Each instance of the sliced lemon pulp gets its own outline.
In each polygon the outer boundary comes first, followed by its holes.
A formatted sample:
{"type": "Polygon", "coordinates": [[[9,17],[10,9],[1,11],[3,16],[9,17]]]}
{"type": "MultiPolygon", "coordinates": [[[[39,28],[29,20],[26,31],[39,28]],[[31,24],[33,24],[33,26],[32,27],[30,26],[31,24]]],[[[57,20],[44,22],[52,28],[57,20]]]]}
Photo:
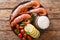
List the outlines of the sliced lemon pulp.
{"type": "Polygon", "coordinates": [[[30,33],[28,34],[34,38],[38,38],[40,36],[40,32],[31,24],[27,24],[24,29],[27,33],[28,32],[30,33]]]}

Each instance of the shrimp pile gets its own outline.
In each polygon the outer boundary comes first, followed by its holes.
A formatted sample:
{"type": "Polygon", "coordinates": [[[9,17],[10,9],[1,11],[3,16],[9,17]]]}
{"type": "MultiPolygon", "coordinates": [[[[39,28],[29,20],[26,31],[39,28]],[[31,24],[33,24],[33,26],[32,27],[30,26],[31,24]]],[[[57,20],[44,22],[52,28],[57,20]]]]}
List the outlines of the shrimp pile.
{"type": "MultiPolygon", "coordinates": [[[[32,14],[32,13],[37,13],[39,16],[46,15],[46,10],[43,8],[40,7],[40,3],[38,1],[30,1],[31,2],[26,3],[17,7],[17,9],[13,13],[11,18],[11,26],[15,26],[16,24],[24,20],[24,21],[27,20],[28,18],[31,18],[31,15],[30,14],[32,14]],[[30,10],[28,11],[28,8],[32,7],[33,9],[30,10]],[[18,15],[19,15],[19,16],[18,15]],[[18,16],[18,17],[17,17],[18,16]]],[[[23,23],[28,23],[28,21],[23,23]]]]}
{"type": "MultiPolygon", "coordinates": [[[[16,27],[16,29],[13,31],[16,32],[18,28],[19,29],[20,27],[21,33],[19,34],[19,30],[17,34],[18,34],[18,37],[22,38],[22,34],[24,34],[25,31],[24,31],[24,27],[25,25],[24,24],[31,24],[31,20],[28,20],[32,18],[32,14],[34,13],[34,14],[37,14],[38,16],[45,16],[48,13],[46,12],[45,8],[42,8],[40,4],[38,1],[30,1],[30,2],[18,6],[11,15],[10,25],[11,27],[16,27]],[[29,8],[32,8],[32,9],[29,9],[29,8]],[[20,24],[22,24],[20,25],[20,24]],[[21,34],[21,33],[23,33],[21,34]]],[[[32,40],[30,36],[27,37],[28,38],[28,40],[30,39],[30,40],[32,40]]],[[[27,34],[25,34],[25,37],[27,34]]],[[[24,38],[22,40],[24,39],[24,38]]]]}

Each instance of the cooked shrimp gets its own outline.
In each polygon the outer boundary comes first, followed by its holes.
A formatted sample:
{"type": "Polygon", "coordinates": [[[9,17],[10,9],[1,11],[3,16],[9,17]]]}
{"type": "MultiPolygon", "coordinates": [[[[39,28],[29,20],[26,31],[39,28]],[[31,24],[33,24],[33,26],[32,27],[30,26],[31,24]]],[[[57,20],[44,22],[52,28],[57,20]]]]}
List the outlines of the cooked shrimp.
{"type": "Polygon", "coordinates": [[[40,3],[37,1],[33,1],[29,2],[25,4],[22,4],[28,8],[32,7],[33,8],[39,8],[40,7],[40,3]]]}
{"type": "Polygon", "coordinates": [[[36,8],[38,9],[33,9],[29,11],[26,12],[29,13],[37,13],[42,16],[43,16],[47,14],[45,9],[43,8],[36,8]]]}
{"type": "Polygon", "coordinates": [[[16,18],[11,22],[11,26],[14,26],[18,23],[22,21],[29,20],[27,19],[32,17],[28,14],[23,14],[21,15],[16,18]]]}
{"type": "Polygon", "coordinates": [[[36,1],[33,1],[26,3],[17,7],[17,8],[13,13],[11,19],[11,21],[17,16],[21,14],[23,13],[21,12],[25,12],[29,9],[28,8],[32,7],[35,8],[39,8],[40,7],[40,3],[36,1]]]}
{"type": "Polygon", "coordinates": [[[23,13],[21,12],[27,11],[27,8],[22,5],[20,6],[16,9],[15,10],[12,14],[11,17],[12,15],[11,20],[11,21],[17,16],[21,14],[23,13]]]}

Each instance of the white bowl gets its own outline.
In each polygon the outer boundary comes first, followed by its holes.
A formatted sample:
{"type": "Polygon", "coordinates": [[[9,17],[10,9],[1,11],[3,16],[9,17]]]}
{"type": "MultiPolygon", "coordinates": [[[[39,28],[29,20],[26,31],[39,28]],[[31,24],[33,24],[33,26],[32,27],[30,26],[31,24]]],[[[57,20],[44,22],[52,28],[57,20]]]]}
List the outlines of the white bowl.
{"type": "Polygon", "coordinates": [[[50,22],[47,16],[37,16],[36,21],[36,23],[40,29],[47,29],[49,26],[50,22]]]}

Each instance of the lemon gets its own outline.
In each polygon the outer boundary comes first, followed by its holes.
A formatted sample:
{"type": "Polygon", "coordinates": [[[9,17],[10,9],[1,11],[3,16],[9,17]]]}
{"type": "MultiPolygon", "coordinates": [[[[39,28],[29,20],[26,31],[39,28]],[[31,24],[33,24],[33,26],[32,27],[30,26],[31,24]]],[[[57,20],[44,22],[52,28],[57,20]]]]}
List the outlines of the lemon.
{"type": "Polygon", "coordinates": [[[34,38],[38,38],[40,36],[40,32],[31,24],[27,24],[24,29],[26,32],[29,32],[29,35],[34,38]]]}

